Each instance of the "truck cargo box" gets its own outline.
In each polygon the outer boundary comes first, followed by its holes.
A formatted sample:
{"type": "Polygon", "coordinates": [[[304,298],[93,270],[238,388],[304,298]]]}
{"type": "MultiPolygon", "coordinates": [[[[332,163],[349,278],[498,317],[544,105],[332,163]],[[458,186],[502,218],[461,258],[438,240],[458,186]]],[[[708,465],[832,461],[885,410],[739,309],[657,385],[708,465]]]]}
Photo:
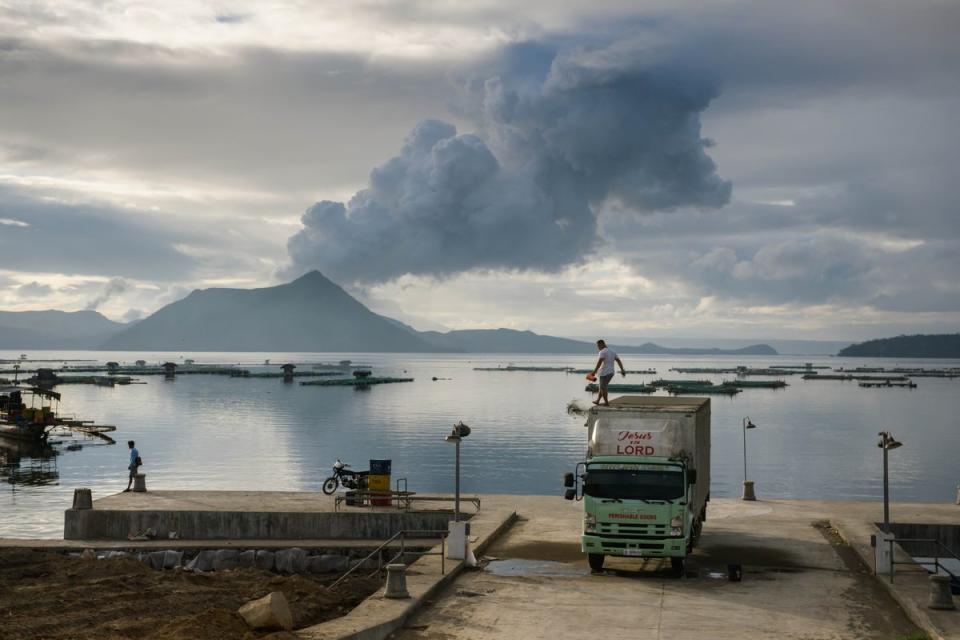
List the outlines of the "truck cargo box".
{"type": "Polygon", "coordinates": [[[587,460],[608,456],[631,456],[640,459],[654,457],[684,460],[689,468],[697,470],[696,489],[692,494],[697,504],[689,506],[698,509],[708,500],[710,485],[710,398],[690,397],[625,396],[610,400],[610,407],[596,406],[589,411],[587,420],[588,438],[587,460]]]}

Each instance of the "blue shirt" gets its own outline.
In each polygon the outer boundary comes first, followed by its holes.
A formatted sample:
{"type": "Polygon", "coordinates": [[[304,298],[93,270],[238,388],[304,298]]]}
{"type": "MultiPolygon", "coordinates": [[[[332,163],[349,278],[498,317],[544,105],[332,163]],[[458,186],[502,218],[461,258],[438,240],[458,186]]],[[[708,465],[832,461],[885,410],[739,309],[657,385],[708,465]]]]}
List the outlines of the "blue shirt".
{"type": "Polygon", "coordinates": [[[130,450],[130,457],[129,468],[135,467],[136,461],[139,456],[138,450],[135,447],[130,450]]]}

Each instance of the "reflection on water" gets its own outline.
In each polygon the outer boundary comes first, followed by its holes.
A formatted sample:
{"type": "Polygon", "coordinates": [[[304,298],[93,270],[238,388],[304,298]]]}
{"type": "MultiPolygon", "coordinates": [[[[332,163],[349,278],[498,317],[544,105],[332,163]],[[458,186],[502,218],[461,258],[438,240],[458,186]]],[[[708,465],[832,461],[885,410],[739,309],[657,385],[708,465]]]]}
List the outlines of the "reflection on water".
{"type": "Polygon", "coordinates": [[[5,480],[15,492],[19,486],[37,487],[56,484],[59,479],[59,474],[57,468],[57,458],[58,452],[48,444],[31,443],[18,440],[8,440],[0,435],[0,480],[5,480]]]}
{"type": "MultiPolygon", "coordinates": [[[[364,470],[370,458],[392,459],[394,477],[407,478],[413,492],[452,491],[454,448],[443,440],[458,419],[474,429],[462,444],[463,491],[485,493],[562,494],[561,479],[585,453],[584,419],[567,416],[566,407],[570,400],[589,401],[583,376],[558,372],[493,372],[473,370],[511,363],[588,368],[596,361],[592,352],[581,356],[353,354],[351,359],[373,366],[375,374],[416,378],[415,382],[377,386],[364,390],[284,384],[283,380],[194,375],[165,380],[160,376],[143,377],[145,384],[111,388],[75,385],[63,388],[62,412],[117,426],[117,446],[65,435],[54,458],[20,457],[18,465],[50,465],[47,484],[18,483],[0,495],[0,536],[59,537],[74,488],[89,487],[97,498],[123,490],[127,481],[127,439],[136,439],[149,489],[318,490],[336,457],[364,470]],[[66,450],[74,442],[84,445],[80,451],[66,450]]],[[[876,432],[890,429],[904,445],[890,454],[891,489],[893,500],[952,501],[958,481],[960,379],[919,379],[917,389],[863,389],[850,382],[804,381],[795,375],[784,390],[748,389],[734,398],[712,397],[712,496],[739,496],[743,475],[742,419],[748,415],[758,427],[747,434],[748,472],[761,498],[876,499],[881,495],[882,462],[876,444],[876,432]]],[[[149,354],[73,353],[58,357],[127,361],[142,358],[150,362],[195,357],[198,362],[247,364],[338,361],[341,354],[149,354]]],[[[627,369],[657,369],[658,376],[707,378],[719,383],[724,376],[685,376],[668,371],[671,367],[793,364],[801,358],[623,357],[627,369]]],[[[834,366],[957,366],[957,362],[881,362],[823,357],[819,363],[834,366]]],[[[633,375],[626,382],[650,382],[656,375],[633,375]]],[[[10,480],[6,464],[0,474],[10,480]]]]}

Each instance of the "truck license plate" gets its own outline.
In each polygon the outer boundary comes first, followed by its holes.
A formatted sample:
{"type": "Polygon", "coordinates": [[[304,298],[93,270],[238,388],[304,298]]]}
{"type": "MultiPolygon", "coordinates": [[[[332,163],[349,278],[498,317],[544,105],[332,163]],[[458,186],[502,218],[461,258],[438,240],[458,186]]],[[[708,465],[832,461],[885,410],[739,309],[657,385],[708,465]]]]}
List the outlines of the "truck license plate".
{"type": "Polygon", "coordinates": [[[629,548],[624,550],[624,556],[643,556],[643,550],[639,549],[629,549],[629,548]]]}

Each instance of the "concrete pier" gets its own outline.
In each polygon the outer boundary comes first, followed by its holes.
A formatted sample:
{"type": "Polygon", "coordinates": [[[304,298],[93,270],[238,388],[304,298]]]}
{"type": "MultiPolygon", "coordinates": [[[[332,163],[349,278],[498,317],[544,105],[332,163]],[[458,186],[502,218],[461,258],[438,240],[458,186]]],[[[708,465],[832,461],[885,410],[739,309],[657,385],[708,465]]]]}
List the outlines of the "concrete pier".
{"type": "MultiPolygon", "coordinates": [[[[554,496],[484,495],[482,511],[471,519],[470,547],[492,558],[485,570],[458,574],[464,563],[448,560],[444,571],[439,553],[419,559],[407,573],[409,600],[373,596],[344,617],[297,632],[300,637],[321,640],[353,638],[416,640],[450,637],[478,640],[525,637],[558,640],[588,636],[676,639],[722,637],[777,638],[906,638],[922,630],[932,640],[960,637],[960,613],[927,608],[931,584],[927,573],[897,547],[896,579],[874,575],[872,540],[883,511],[879,502],[715,499],[709,503],[701,544],[688,559],[685,575],[677,578],[668,563],[658,559],[608,558],[603,574],[591,574],[579,542],[583,505],[554,496]],[[740,567],[741,581],[729,581],[729,567],[740,567]]],[[[69,509],[66,513],[64,546],[79,538],[100,540],[90,544],[115,546],[129,534],[151,528],[158,539],[121,545],[161,545],[165,547],[271,548],[369,544],[374,539],[384,540],[401,529],[446,530],[451,511],[345,507],[335,513],[333,498],[317,493],[275,492],[150,492],[142,494],[125,493],[94,500],[92,509],[69,509]],[[178,540],[167,540],[169,532],[177,532],[178,540]]],[[[941,528],[952,532],[960,521],[960,508],[952,504],[893,504],[892,514],[899,535],[924,537],[941,528]]]]}
{"type": "Polygon", "coordinates": [[[169,491],[152,491],[144,493],[122,493],[94,500],[92,509],[69,509],[65,511],[64,540],[127,540],[130,535],[138,536],[148,531],[156,538],[167,539],[172,534],[181,540],[238,540],[385,539],[402,530],[445,531],[452,516],[451,511],[425,510],[400,511],[395,508],[343,508],[338,512],[334,512],[334,498],[317,492],[169,491]]]}

